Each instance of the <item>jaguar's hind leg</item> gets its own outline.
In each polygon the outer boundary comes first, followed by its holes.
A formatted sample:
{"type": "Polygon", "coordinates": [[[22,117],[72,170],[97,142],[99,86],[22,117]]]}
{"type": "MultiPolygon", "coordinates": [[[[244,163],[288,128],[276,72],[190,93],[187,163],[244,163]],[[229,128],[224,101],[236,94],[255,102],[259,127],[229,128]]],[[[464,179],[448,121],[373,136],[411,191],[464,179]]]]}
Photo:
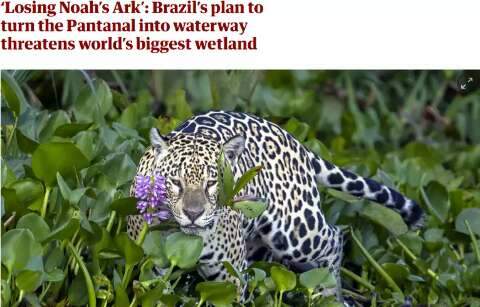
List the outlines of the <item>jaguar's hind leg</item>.
{"type": "MultiPolygon", "coordinates": [[[[282,262],[292,270],[298,273],[304,272],[316,268],[326,267],[333,275],[336,281],[335,287],[325,289],[321,289],[324,296],[330,296],[335,294],[338,300],[342,302],[340,272],[343,250],[343,235],[337,227],[333,226],[326,226],[330,228],[330,236],[319,239],[324,243],[319,245],[324,248],[313,252],[316,257],[312,257],[311,259],[304,261],[293,261],[284,259],[282,262]]],[[[321,236],[321,231],[317,235],[321,236]]]]}
{"type": "Polygon", "coordinates": [[[336,281],[336,287],[328,289],[323,289],[323,295],[328,296],[335,294],[339,301],[343,301],[342,292],[341,280],[340,275],[341,263],[343,255],[343,235],[340,229],[336,227],[331,227],[335,230],[331,240],[333,240],[331,244],[332,248],[326,254],[321,256],[317,259],[312,260],[315,267],[327,267],[334,277],[336,281]]]}

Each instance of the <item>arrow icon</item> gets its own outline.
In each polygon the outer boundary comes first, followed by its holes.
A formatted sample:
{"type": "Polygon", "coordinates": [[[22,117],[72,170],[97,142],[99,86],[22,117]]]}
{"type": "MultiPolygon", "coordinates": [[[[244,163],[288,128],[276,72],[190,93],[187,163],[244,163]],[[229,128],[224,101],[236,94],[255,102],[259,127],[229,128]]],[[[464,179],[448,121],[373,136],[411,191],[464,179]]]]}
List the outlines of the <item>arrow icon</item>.
{"type": "Polygon", "coordinates": [[[474,88],[479,89],[479,83],[480,79],[478,79],[480,75],[480,71],[476,72],[477,71],[465,71],[465,72],[458,76],[456,82],[456,84],[457,90],[465,94],[469,92],[474,89],[474,88]]]}

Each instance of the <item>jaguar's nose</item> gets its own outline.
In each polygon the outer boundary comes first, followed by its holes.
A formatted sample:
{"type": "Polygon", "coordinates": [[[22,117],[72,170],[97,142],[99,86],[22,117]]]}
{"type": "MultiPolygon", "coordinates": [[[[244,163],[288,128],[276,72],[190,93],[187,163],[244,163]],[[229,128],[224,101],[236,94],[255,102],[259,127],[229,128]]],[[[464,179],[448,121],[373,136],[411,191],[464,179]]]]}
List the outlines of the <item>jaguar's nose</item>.
{"type": "Polygon", "coordinates": [[[204,208],[199,207],[195,207],[193,208],[184,208],[183,211],[185,215],[189,218],[192,223],[194,223],[196,219],[202,215],[205,210],[204,209],[204,208]]]}

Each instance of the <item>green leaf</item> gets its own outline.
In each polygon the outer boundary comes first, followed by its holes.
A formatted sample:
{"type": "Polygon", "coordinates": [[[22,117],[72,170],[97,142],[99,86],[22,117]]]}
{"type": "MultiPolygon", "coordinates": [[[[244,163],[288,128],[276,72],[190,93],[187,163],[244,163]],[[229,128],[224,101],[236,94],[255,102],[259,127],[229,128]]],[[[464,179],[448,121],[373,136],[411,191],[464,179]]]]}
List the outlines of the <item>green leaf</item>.
{"type": "Polygon", "coordinates": [[[296,286],[296,274],[282,267],[278,266],[273,266],[270,270],[272,280],[273,280],[278,290],[278,291],[282,292],[289,291],[293,290],[296,286]]]}
{"type": "Polygon", "coordinates": [[[232,193],[232,197],[239,193],[248,183],[251,180],[258,174],[263,167],[264,166],[260,165],[252,168],[246,171],[236,182],[232,193]]]}
{"type": "Polygon", "coordinates": [[[87,218],[82,212],[81,216],[80,229],[79,235],[84,239],[84,241],[90,245],[92,245],[98,242],[102,239],[102,233],[103,235],[102,228],[98,224],[91,219],[87,218]]]}
{"type": "Polygon", "coordinates": [[[128,296],[125,289],[120,285],[116,285],[115,288],[115,306],[122,307],[127,307],[130,305],[129,302],[128,296]]]}
{"type": "MultiPolygon", "coordinates": [[[[154,268],[160,268],[160,266],[157,266],[151,258],[152,257],[148,257],[142,264],[140,268],[140,273],[138,279],[139,281],[143,282],[143,286],[145,282],[148,283],[157,278],[156,274],[154,272],[154,268]]],[[[168,265],[168,261],[165,257],[166,262],[164,263],[168,265]]]]}
{"type": "Polygon", "coordinates": [[[233,174],[231,168],[229,164],[226,160],[222,151],[218,159],[217,168],[222,175],[220,182],[219,202],[221,205],[225,205],[229,206],[231,203],[233,195],[234,179],[233,174]]]}
{"type": "Polygon", "coordinates": [[[127,127],[134,129],[138,123],[139,117],[137,113],[137,104],[135,103],[131,103],[122,113],[120,119],[120,123],[121,123],[127,127]]]}
{"type": "Polygon", "coordinates": [[[263,281],[264,280],[266,276],[266,272],[263,270],[258,268],[252,267],[248,269],[249,275],[252,277],[248,279],[249,287],[249,289],[253,290],[254,289],[258,286],[259,282],[263,281]]]}
{"type": "Polygon", "coordinates": [[[223,264],[225,268],[230,275],[239,279],[241,283],[241,284],[245,284],[246,282],[244,278],[242,273],[237,270],[231,263],[227,261],[223,261],[223,264]]]}
{"type": "MultiPolygon", "coordinates": [[[[121,142],[122,141],[118,133],[114,130],[106,126],[101,126],[98,130],[99,132],[97,137],[99,140],[109,151],[114,152],[115,149],[121,142]]],[[[86,131],[82,133],[90,132],[94,132],[92,131],[86,131]]]]}
{"type": "Polygon", "coordinates": [[[422,253],[423,239],[417,234],[412,232],[408,232],[398,237],[398,239],[415,255],[418,256],[422,253]]]}
{"type": "Polygon", "coordinates": [[[186,99],[186,94],[185,90],[179,89],[173,94],[167,97],[167,106],[169,113],[174,117],[182,121],[190,118],[193,114],[189,105],[186,99]]]}
{"type": "Polygon", "coordinates": [[[26,103],[25,97],[19,85],[15,79],[11,77],[9,73],[5,71],[1,71],[1,92],[5,99],[11,111],[14,113],[15,117],[18,117],[20,114],[22,102],[26,103]]]}
{"type": "Polygon", "coordinates": [[[259,216],[264,212],[266,208],[266,204],[263,202],[254,201],[250,201],[246,200],[248,201],[243,201],[235,202],[232,207],[236,210],[238,210],[243,213],[246,217],[250,218],[254,218],[259,216]]]}
{"type": "Polygon", "coordinates": [[[227,203],[231,204],[230,203],[233,197],[234,180],[234,176],[231,168],[230,165],[224,157],[223,153],[223,151],[221,155],[223,164],[222,166],[223,168],[223,178],[222,184],[226,199],[227,203]]]}
{"type": "Polygon", "coordinates": [[[56,136],[67,138],[73,137],[75,135],[80,132],[88,129],[92,124],[93,123],[68,123],[59,126],[55,129],[54,134],[56,136]]]}
{"type": "Polygon", "coordinates": [[[255,298],[254,302],[254,306],[258,306],[271,307],[275,306],[275,302],[272,297],[272,296],[269,292],[265,292],[267,293],[264,293],[255,298]]]}
{"type": "Polygon", "coordinates": [[[117,153],[109,156],[104,163],[102,163],[100,171],[107,177],[109,182],[118,187],[132,180],[136,173],[136,166],[129,155],[124,153],[117,153]]]}
{"type": "Polygon", "coordinates": [[[480,208],[466,208],[468,209],[463,209],[460,213],[456,218],[455,223],[455,230],[459,232],[464,234],[469,235],[469,232],[465,223],[465,221],[469,221],[468,222],[472,231],[472,232],[479,236],[480,236],[480,208]]]}
{"type": "Polygon", "coordinates": [[[65,181],[60,173],[57,173],[57,182],[60,189],[60,191],[64,199],[68,201],[71,205],[77,206],[80,200],[87,190],[87,188],[82,188],[76,189],[72,191],[65,181]]]}
{"type": "MultiPolygon", "coordinates": [[[[159,283],[159,279],[156,279],[152,282],[156,282],[157,284],[153,289],[147,290],[149,286],[149,284],[153,281],[146,281],[138,285],[137,291],[147,291],[146,293],[142,295],[142,299],[141,304],[142,307],[155,307],[163,295],[164,293],[165,286],[162,282],[161,278],[159,283]]],[[[158,305],[165,306],[161,304],[160,304],[158,305]]]]}
{"type": "Polygon", "coordinates": [[[383,263],[382,266],[388,275],[392,277],[392,278],[396,283],[401,285],[406,282],[408,277],[409,277],[409,272],[406,265],[403,265],[395,263],[383,263]]]}
{"type": "Polygon", "coordinates": [[[175,307],[180,300],[181,302],[181,297],[177,295],[173,294],[163,294],[161,298],[160,299],[161,302],[167,306],[165,307],[175,307]]]}
{"type": "MultiPolygon", "coordinates": [[[[106,221],[110,217],[112,212],[109,206],[111,203],[111,196],[110,192],[103,191],[98,194],[94,196],[97,198],[85,197],[80,200],[80,206],[86,209],[93,207],[88,218],[91,222],[100,223],[100,224],[106,221]]],[[[94,190],[89,190],[85,193],[88,195],[90,191],[91,193],[94,190]]]]}
{"type": "Polygon", "coordinates": [[[170,118],[163,117],[159,118],[153,122],[154,124],[153,126],[157,127],[160,132],[161,135],[165,135],[169,133],[182,123],[182,121],[177,120],[177,119],[169,117],[170,118]]]}
{"type": "Polygon", "coordinates": [[[1,165],[1,186],[4,187],[9,185],[15,181],[16,179],[15,173],[12,170],[7,164],[7,163],[3,156],[2,155],[0,163],[1,165]]]}
{"type": "Polygon", "coordinates": [[[464,190],[460,189],[455,189],[449,192],[450,208],[452,216],[456,217],[463,209],[467,207],[465,199],[466,199],[468,194],[469,193],[464,190]]]}
{"type": "Polygon", "coordinates": [[[27,207],[34,203],[38,199],[43,197],[44,193],[44,188],[41,182],[27,178],[19,180],[12,184],[9,188],[15,190],[17,205],[23,206],[27,207]]]}
{"type": "Polygon", "coordinates": [[[44,242],[49,242],[53,240],[59,240],[70,239],[73,235],[79,228],[80,224],[80,222],[79,218],[75,217],[71,218],[57,228],[53,230],[47,238],[45,238],[44,242]]]}
{"type": "Polygon", "coordinates": [[[27,209],[20,204],[19,203],[15,190],[4,187],[1,190],[2,199],[2,203],[4,206],[5,212],[8,213],[13,214],[13,212],[15,212],[21,215],[25,214],[27,209]]]}
{"type": "Polygon", "coordinates": [[[35,238],[37,242],[41,242],[48,236],[50,232],[50,228],[48,224],[44,220],[41,216],[35,213],[28,213],[20,218],[17,224],[16,228],[19,229],[23,228],[31,231],[35,238]]]}
{"type": "Polygon", "coordinates": [[[137,200],[133,197],[128,197],[124,198],[121,198],[114,200],[110,206],[110,209],[116,211],[119,215],[123,216],[134,215],[138,214],[138,211],[136,207],[137,200]]]}
{"type": "Polygon", "coordinates": [[[300,141],[304,141],[307,137],[310,129],[309,125],[296,119],[297,118],[290,118],[288,122],[284,125],[284,129],[286,130],[293,135],[297,139],[300,141]]]}
{"type": "Polygon", "coordinates": [[[156,265],[160,267],[164,267],[168,265],[168,260],[165,254],[165,243],[166,239],[164,235],[163,235],[161,231],[150,231],[146,236],[142,246],[146,255],[151,256],[156,265]]]}
{"type": "Polygon", "coordinates": [[[16,286],[21,290],[27,293],[33,292],[41,285],[42,281],[43,272],[26,270],[19,273],[15,280],[16,286]]]}
{"type": "Polygon", "coordinates": [[[466,219],[465,223],[465,227],[466,226],[469,233],[470,239],[472,242],[472,248],[476,256],[477,262],[478,263],[480,264],[480,248],[479,248],[477,239],[470,226],[469,222],[466,219]]]}
{"type": "Polygon", "coordinates": [[[165,243],[165,250],[166,256],[172,264],[177,266],[183,269],[187,269],[193,267],[197,262],[201,254],[203,247],[203,241],[201,237],[197,236],[190,235],[180,232],[176,232],[168,236],[165,243]]]}
{"type": "Polygon", "coordinates": [[[325,289],[332,288],[336,286],[336,281],[334,277],[327,268],[316,268],[300,274],[299,279],[300,284],[309,290],[313,290],[318,287],[321,287],[325,289]]]}
{"type": "Polygon", "coordinates": [[[358,203],[359,201],[358,197],[356,197],[347,193],[340,191],[339,191],[332,189],[327,189],[327,193],[331,195],[335,198],[337,198],[349,203],[358,203]]]}
{"type": "MultiPolygon", "coordinates": [[[[310,138],[306,143],[305,141],[305,146],[315,153],[320,157],[321,157],[326,160],[331,161],[333,158],[331,153],[328,147],[323,144],[322,142],[315,138],[310,138]]],[[[341,141],[338,140],[343,140],[343,138],[339,137],[335,139],[333,139],[337,141],[337,143],[341,141]]],[[[335,148],[333,145],[331,147],[335,148]]]]}
{"type": "Polygon", "coordinates": [[[275,283],[271,277],[266,277],[263,282],[263,286],[267,287],[265,288],[272,292],[276,291],[276,287],[277,288],[275,283]]]}
{"type": "Polygon", "coordinates": [[[23,134],[20,130],[21,129],[16,129],[16,133],[17,143],[21,151],[25,153],[30,153],[34,152],[37,147],[38,147],[39,143],[31,139],[23,134]]]}
{"type": "Polygon", "coordinates": [[[421,188],[421,193],[424,199],[426,204],[430,210],[441,222],[445,222],[448,216],[449,204],[448,193],[446,189],[443,185],[436,181],[431,181],[425,189],[421,188]]]}
{"type": "Polygon", "coordinates": [[[442,247],[443,243],[444,235],[444,231],[443,229],[435,228],[430,228],[425,231],[424,235],[425,241],[425,246],[430,252],[434,252],[438,250],[442,247]]]}
{"type": "Polygon", "coordinates": [[[2,302],[10,302],[11,296],[12,296],[12,292],[11,285],[5,279],[1,279],[1,298],[2,302]]]}
{"type": "Polygon", "coordinates": [[[91,130],[82,131],[73,137],[73,141],[81,152],[85,155],[87,159],[91,161],[95,158],[100,148],[103,148],[103,143],[98,141],[98,135],[95,131],[91,130]]]}
{"type": "Polygon", "coordinates": [[[112,94],[110,89],[106,82],[102,80],[96,80],[93,85],[93,89],[86,85],[85,84],[73,105],[73,112],[78,123],[88,123],[92,121],[92,119],[97,123],[104,123],[104,116],[109,112],[112,107],[112,94]]]}
{"type": "Polygon", "coordinates": [[[134,241],[130,239],[126,233],[121,233],[115,237],[114,241],[117,247],[120,251],[123,256],[124,256],[126,265],[134,265],[138,263],[142,259],[143,255],[143,249],[137,245],[134,241]]]}
{"type": "Polygon", "coordinates": [[[229,306],[235,299],[237,295],[237,290],[235,285],[229,282],[207,281],[205,282],[201,282],[196,285],[196,291],[200,293],[200,297],[202,302],[209,302],[215,306],[229,306]]]}
{"type": "Polygon", "coordinates": [[[62,125],[70,123],[70,119],[68,115],[65,111],[62,110],[50,113],[48,119],[43,128],[39,134],[39,140],[42,144],[50,140],[54,134],[55,130],[62,125]]]}
{"type": "Polygon", "coordinates": [[[68,143],[49,143],[45,144],[40,144],[33,154],[32,157],[32,168],[35,175],[36,176],[44,181],[48,186],[52,186],[56,181],[56,174],[59,173],[64,177],[72,176],[77,172],[89,165],[88,160],[74,144],[68,143]]]}
{"type": "Polygon", "coordinates": [[[42,247],[35,239],[32,233],[29,229],[12,229],[2,235],[1,254],[2,254],[1,261],[10,272],[24,269],[31,260],[36,256],[42,256],[42,247]]]}
{"type": "Polygon", "coordinates": [[[46,272],[51,272],[55,270],[56,268],[61,267],[65,260],[66,262],[64,251],[60,246],[56,246],[56,247],[49,251],[48,255],[46,255],[45,259],[45,263],[44,267],[46,272]]]}
{"type": "MultiPolygon", "coordinates": [[[[152,108],[151,104],[152,102],[150,96],[147,100],[143,99],[138,102],[129,104],[125,110],[122,113],[120,117],[119,122],[129,128],[134,129],[142,125],[139,125],[142,120],[148,117],[151,113],[152,108]]],[[[174,127],[167,132],[170,132],[174,127]]]]}
{"type": "Polygon", "coordinates": [[[77,274],[73,279],[73,280],[67,290],[68,290],[68,299],[70,303],[74,306],[84,306],[88,305],[88,292],[87,287],[85,283],[85,280],[82,274],[77,274]]]}
{"type": "Polygon", "coordinates": [[[113,122],[112,124],[112,128],[116,131],[121,138],[125,139],[129,139],[134,140],[139,138],[139,135],[137,131],[131,128],[125,126],[117,122],[113,122]]]}
{"type": "Polygon", "coordinates": [[[386,229],[394,235],[399,235],[407,232],[408,228],[400,215],[396,212],[390,209],[378,204],[374,203],[367,203],[362,209],[361,214],[386,229]]]}
{"type": "Polygon", "coordinates": [[[65,277],[65,274],[63,270],[56,268],[53,269],[53,270],[49,272],[45,272],[45,273],[44,277],[45,281],[54,282],[58,282],[62,281],[65,277]]]}
{"type": "Polygon", "coordinates": [[[112,246],[113,241],[111,237],[109,232],[104,228],[101,228],[101,236],[99,241],[94,244],[93,249],[93,250],[95,254],[99,254],[102,251],[111,247],[113,248],[112,246]]]}

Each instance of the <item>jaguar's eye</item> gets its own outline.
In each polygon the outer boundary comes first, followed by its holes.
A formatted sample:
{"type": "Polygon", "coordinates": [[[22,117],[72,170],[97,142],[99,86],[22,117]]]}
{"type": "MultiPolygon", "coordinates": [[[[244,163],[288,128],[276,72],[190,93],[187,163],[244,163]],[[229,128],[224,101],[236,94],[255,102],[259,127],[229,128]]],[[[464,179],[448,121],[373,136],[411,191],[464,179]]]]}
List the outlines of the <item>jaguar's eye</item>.
{"type": "Polygon", "coordinates": [[[230,152],[227,152],[226,155],[227,159],[232,160],[235,158],[234,154],[230,152]]]}
{"type": "Polygon", "coordinates": [[[214,186],[218,183],[217,182],[216,180],[211,180],[207,181],[207,187],[209,188],[214,186]]]}
{"type": "Polygon", "coordinates": [[[169,180],[176,186],[181,187],[182,185],[180,180],[174,179],[169,180]]]}
{"type": "Polygon", "coordinates": [[[183,193],[183,189],[182,182],[180,180],[176,179],[170,179],[171,184],[173,185],[172,189],[173,193],[177,194],[179,195],[183,193]]]}

